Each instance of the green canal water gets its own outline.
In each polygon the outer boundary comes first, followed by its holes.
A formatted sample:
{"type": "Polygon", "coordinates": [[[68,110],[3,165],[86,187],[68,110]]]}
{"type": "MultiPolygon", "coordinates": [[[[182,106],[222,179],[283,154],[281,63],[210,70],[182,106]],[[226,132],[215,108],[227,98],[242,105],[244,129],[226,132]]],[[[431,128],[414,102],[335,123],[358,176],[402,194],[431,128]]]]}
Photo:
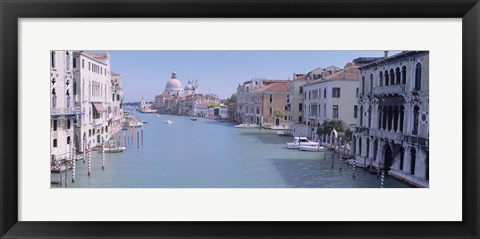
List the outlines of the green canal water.
{"type": "MultiPolygon", "coordinates": [[[[278,137],[275,131],[263,129],[244,129],[234,128],[232,123],[222,122],[206,119],[190,120],[190,117],[166,115],[156,116],[152,114],[139,114],[140,119],[148,121],[144,126],[144,144],[137,147],[137,142],[127,145],[127,149],[121,153],[106,153],[105,169],[102,170],[101,152],[92,152],[92,163],[91,176],[88,176],[87,163],[81,160],[76,162],[76,182],[71,184],[72,171],[68,172],[67,188],[380,188],[380,181],[376,175],[357,168],[356,177],[352,179],[352,167],[343,163],[343,170],[339,170],[339,162],[336,157],[333,171],[331,167],[332,163],[328,153],[325,161],[321,152],[307,152],[286,148],[286,142],[293,141],[291,137],[278,137]],[[172,120],[173,124],[166,124],[165,120],[172,120]]],[[[386,176],[384,187],[403,188],[409,186],[392,177],[386,176]]],[[[52,181],[60,178],[58,173],[51,173],[52,181]]],[[[131,137],[131,132],[127,130],[126,135],[131,137]]],[[[52,184],[52,188],[63,187],[52,184]]]]}

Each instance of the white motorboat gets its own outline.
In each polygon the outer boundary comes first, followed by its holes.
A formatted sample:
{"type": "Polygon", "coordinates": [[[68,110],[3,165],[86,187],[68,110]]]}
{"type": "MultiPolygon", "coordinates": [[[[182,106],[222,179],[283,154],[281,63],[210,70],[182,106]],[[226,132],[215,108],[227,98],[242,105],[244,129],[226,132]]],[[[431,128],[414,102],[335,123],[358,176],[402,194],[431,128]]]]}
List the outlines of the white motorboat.
{"type": "Polygon", "coordinates": [[[170,120],[166,120],[165,123],[168,124],[172,124],[174,122],[170,120]]]}
{"type": "Polygon", "coordinates": [[[106,153],[115,153],[122,152],[127,148],[125,147],[105,147],[104,149],[106,153]]]}
{"type": "Polygon", "coordinates": [[[318,145],[316,146],[300,145],[299,148],[300,150],[304,151],[321,152],[325,151],[325,148],[321,146],[318,145]]]}
{"type": "Polygon", "coordinates": [[[137,122],[130,122],[129,126],[132,127],[142,127],[143,125],[143,123],[141,122],[135,121],[137,122]]]}
{"type": "Polygon", "coordinates": [[[292,149],[297,149],[301,146],[313,146],[318,147],[318,143],[316,142],[310,141],[305,137],[294,137],[294,142],[288,142],[287,144],[287,148],[292,149]]]}
{"type": "Polygon", "coordinates": [[[255,124],[238,124],[240,125],[236,125],[233,127],[238,128],[258,128],[259,126],[255,124]]]}

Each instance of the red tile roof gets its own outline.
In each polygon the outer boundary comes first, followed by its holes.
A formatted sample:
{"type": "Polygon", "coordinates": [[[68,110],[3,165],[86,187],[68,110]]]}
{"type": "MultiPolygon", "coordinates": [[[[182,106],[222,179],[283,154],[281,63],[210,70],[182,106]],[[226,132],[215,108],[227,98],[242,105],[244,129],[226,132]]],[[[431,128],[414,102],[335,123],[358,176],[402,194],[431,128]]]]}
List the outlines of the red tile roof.
{"type": "Polygon", "coordinates": [[[251,91],[252,92],[288,92],[290,87],[291,82],[275,82],[263,87],[258,88],[251,91]]]}

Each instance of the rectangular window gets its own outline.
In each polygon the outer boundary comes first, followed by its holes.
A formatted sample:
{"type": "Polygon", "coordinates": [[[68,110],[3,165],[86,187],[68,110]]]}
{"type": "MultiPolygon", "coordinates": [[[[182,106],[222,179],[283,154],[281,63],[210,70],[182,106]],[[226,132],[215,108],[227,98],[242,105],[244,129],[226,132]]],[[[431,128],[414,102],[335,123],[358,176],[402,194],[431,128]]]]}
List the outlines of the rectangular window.
{"type": "Polygon", "coordinates": [[[299,91],[300,94],[303,94],[303,86],[300,86],[299,91]]]}
{"type": "Polygon", "coordinates": [[[299,121],[300,123],[303,122],[303,117],[301,116],[299,116],[299,121]]]}
{"type": "Polygon", "coordinates": [[[57,139],[54,139],[53,142],[53,147],[56,148],[57,146],[57,139]]]}
{"type": "Polygon", "coordinates": [[[73,58],[73,68],[76,68],[76,58],[73,58]]]}
{"type": "Polygon", "coordinates": [[[70,144],[71,140],[70,142],[70,136],[68,136],[67,139],[67,144],[70,144]]]}
{"type": "Polygon", "coordinates": [[[71,125],[71,123],[70,119],[67,119],[67,129],[70,129],[71,125]]]}
{"type": "Polygon", "coordinates": [[[272,94],[270,94],[269,97],[269,101],[271,104],[273,99],[272,98],[272,94]]]}
{"type": "Polygon", "coordinates": [[[89,63],[88,67],[89,65],[88,70],[91,71],[91,63],[89,61],[89,63]]]}
{"type": "Polygon", "coordinates": [[[332,98],[340,98],[340,89],[341,88],[336,87],[332,88],[332,98]]]}
{"type": "Polygon", "coordinates": [[[53,131],[57,131],[57,120],[53,120],[53,131]]]}
{"type": "Polygon", "coordinates": [[[333,105],[333,113],[332,111],[333,116],[331,117],[335,118],[338,118],[338,105],[333,105]]]}
{"type": "Polygon", "coordinates": [[[84,69],[84,59],[82,59],[82,69],[84,69]]]}
{"type": "Polygon", "coordinates": [[[285,110],[288,111],[288,106],[285,106],[285,110]]]}
{"type": "Polygon", "coordinates": [[[269,114],[272,115],[272,107],[270,107],[269,110],[269,114]]]}
{"type": "Polygon", "coordinates": [[[359,88],[357,86],[356,91],[356,98],[358,98],[359,94],[359,88]]]}
{"type": "Polygon", "coordinates": [[[326,98],[327,87],[326,89],[325,87],[324,92],[324,98],[326,98]]]}
{"type": "Polygon", "coordinates": [[[302,103],[299,103],[299,111],[302,111],[303,110],[303,106],[302,103]]]}
{"type": "Polygon", "coordinates": [[[284,120],[287,120],[287,116],[284,116],[284,120]]]}
{"type": "MultiPolygon", "coordinates": [[[[356,105],[354,105],[354,118],[357,118],[358,116],[358,106],[356,105]]],[[[357,89],[358,91],[358,88],[357,89]]]]}

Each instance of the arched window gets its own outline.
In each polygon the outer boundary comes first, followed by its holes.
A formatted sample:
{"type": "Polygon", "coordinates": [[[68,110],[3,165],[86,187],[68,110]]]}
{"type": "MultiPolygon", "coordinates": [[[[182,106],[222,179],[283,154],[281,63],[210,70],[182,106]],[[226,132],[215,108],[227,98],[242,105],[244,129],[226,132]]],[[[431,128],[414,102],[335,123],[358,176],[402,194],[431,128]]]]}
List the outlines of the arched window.
{"type": "Polygon", "coordinates": [[[366,140],[366,156],[368,159],[369,155],[369,153],[370,149],[369,151],[370,145],[370,141],[368,137],[366,140]]]}
{"type": "Polygon", "coordinates": [[[373,74],[370,74],[370,83],[369,81],[370,85],[370,93],[374,92],[373,91],[373,74]]]}
{"type": "Polygon", "coordinates": [[[371,125],[371,118],[372,108],[370,104],[368,111],[368,126],[370,129],[371,125]]]}
{"type": "Polygon", "coordinates": [[[411,157],[410,164],[410,174],[413,175],[415,174],[415,170],[416,158],[416,153],[415,149],[412,148],[410,151],[410,159],[411,157]]]}
{"type": "Polygon", "coordinates": [[[390,84],[393,85],[395,84],[395,76],[394,71],[392,68],[390,71],[390,84]]]}
{"type": "Polygon", "coordinates": [[[66,56],[66,70],[69,71],[70,69],[70,64],[71,60],[70,58],[70,54],[67,50],[65,54],[66,56]]]}
{"type": "Polygon", "coordinates": [[[359,141],[359,153],[357,154],[361,155],[362,153],[362,139],[360,136],[359,141]]]}
{"type": "Polygon", "coordinates": [[[403,66],[402,69],[402,84],[406,84],[406,73],[407,75],[406,70],[406,66],[403,66]]]}
{"type": "Polygon", "coordinates": [[[360,109],[360,127],[364,126],[363,125],[363,106],[361,106],[360,109]]]}
{"type": "Polygon", "coordinates": [[[388,86],[389,84],[389,77],[387,69],[384,74],[385,82],[385,86],[388,86]]]}
{"type": "Polygon", "coordinates": [[[52,107],[56,107],[57,99],[55,88],[53,89],[52,90],[52,97],[51,95],[52,99],[52,107]]]}
{"type": "Polygon", "coordinates": [[[51,54],[51,67],[54,68],[55,68],[55,51],[52,51],[51,54]]]}
{"type": "Polygon", "coordinates": [[[403,146],[400,150],[400,162],[399,169],[403,171],[404,159],[404,149],[403,146]]]}
{"type": "Polygon", "coordinates": [[[362,76],[362,95],[364,95],[365,91],[365,76],[362,76]]]}
{"type": "Polygon", "coordinates": [[[417,135],[418,134],[419,120],[419,107],[417,106],[414,107],[413,116],[413,128],[412,133],[413,135],[417,135]]]}
{"type": "Polygon", "coordinates": [[[396,84],[401,84],[401,76],[400,69],[401,68],[397,67],[395,72],[396,78],[395,76],[396,80],[396,84]]]}
{"type": "Polygon", "coordinates": [[[379,86],[383,86],[383,72],[380,72],[379,75],[379,86]]]}
{"type": "Polygon", "coordinates": [[[400,109],[399,113],[400,115],[400,126],[399,131],[403,133],[404,116],[404,106],[401,106],[400,109]]]}
{"type": "Polygon", "coordinates": [[[417,91],[419,91],[421,88],[421,74],[422,68],[420,63],[417,63],[415,71],[415,86],[414,90],[417,91]]]}

